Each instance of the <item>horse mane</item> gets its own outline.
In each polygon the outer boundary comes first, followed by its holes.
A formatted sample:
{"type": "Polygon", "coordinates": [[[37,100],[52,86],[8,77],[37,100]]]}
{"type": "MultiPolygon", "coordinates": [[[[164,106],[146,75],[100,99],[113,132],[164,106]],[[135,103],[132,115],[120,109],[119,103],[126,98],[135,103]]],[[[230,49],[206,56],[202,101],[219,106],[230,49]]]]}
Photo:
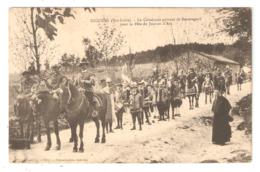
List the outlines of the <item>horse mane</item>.
{"type": "Polygon", "coordinates": [[[71,96],[72,97],[76,96],[77,98],[80,94],[80,93],[76,87],[76,86],[72,84],[72,83],[68,81],[68,88],[70,92],[71,96]]]}

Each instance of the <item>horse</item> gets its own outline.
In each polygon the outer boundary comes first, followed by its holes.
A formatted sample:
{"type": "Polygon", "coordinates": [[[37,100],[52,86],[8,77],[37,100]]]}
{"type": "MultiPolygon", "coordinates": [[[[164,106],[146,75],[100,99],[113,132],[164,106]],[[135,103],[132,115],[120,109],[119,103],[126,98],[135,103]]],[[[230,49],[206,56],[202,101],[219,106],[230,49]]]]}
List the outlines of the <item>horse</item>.
{"type": "Polygon", "coordinates": [[[102,130],[102,139],[101,143],[105,143],[106,141],[105,136],[105,132],[107,104],[107,99],[105,94],[101,93],[96,93],[95,95],[102,105],[97,108],[98,112],[99,113],[91,113],[93,112],[93,108],[83,92],[83,91],[78,90],[68,79],[65,83],[61,85],[62,93],[60,97],[60,103],[61,109],[65,114],[65,118],[68,122],[70,126],[71,130],[71,136],[70,141],[74,141],[73,153],[74,152],[84,152],[83,133],[85,120],[88,118],[92,118],[95,123],[97,131],[95,141],[95,143],[99,143],[100,131],[99,133],[100,127],[100,122],[101,120],[102,130]],[[78,150],[78,142],[77,129],[76,131],[78,124],[80,128],[79,134],[80,142],[80,146],[78,150]]]}
{"type": "Polygon", "coordinates": [[[42,92],[37,93],[37,98],[32,99],[30,103],[33,110],[33,113],[37,114],[39,116],[38,123],[39,134],[38,139],[40,138],[40,124],[41,118],[43,119],[45,128],[46,128],[47,143],[45,149],[43,150],[47,151],[50,150],[51,146],[52,146],[50,130],[50,122],[53,121],[54,126],[54,130],[56,137],[56,150],[60,150],[61,146],[61,143],[59,135],[58,122],[58,118],[60,113],[61,113],[58,99],[53,97],[53,96],[50,92],[46,91],[42,91],[42,92]]]}
{"type": "MultiPolygon", "coordinates": [[[[14,105],[14,114],[18,119],[20,130],[19,134],[21,138],[25,138],[27,140],[31,143],[33,143],[33,125],[34,119],[31,106],[30,105],[29,97],[25,96],[18,96],[18,97],[14,105]],[[25,128],[25,132],[24,130],[25,128]]],[[[25,147],[28,148],[30,147],[29,144],[26,144],[25,147]]]]}

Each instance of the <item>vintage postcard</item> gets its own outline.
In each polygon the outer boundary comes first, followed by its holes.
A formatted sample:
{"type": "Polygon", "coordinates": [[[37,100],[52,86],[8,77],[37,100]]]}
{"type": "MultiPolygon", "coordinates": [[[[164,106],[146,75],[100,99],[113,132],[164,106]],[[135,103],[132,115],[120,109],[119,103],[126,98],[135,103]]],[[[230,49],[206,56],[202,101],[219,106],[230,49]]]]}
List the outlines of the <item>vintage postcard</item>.
{"type": "Polygon", "coordinates": [[[252,29],[252,8],[101,8],[91,8],[29,7],[27,8],[9,8],[9,163],[16,163],[202,163],[251,162],[252,158],[252,29]]]}

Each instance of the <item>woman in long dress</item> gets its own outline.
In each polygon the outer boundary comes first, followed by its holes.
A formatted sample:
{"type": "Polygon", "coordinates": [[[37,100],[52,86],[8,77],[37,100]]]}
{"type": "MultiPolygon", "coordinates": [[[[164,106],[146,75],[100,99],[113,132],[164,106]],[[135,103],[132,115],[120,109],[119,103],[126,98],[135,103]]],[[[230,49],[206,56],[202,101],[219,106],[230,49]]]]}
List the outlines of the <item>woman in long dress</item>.
{"type": "Polygon", "coordinates": [[[214,93],[215,98],[213,103],[212,110],[214,114],[213,118],[213,122],[212,139],[213,144],[224,145],[225,143],[230,141],[231,135],[231,128],[229,124],[233,119],[229,114],[230,110],[231,110],[231,106],[229,102],[220,92],[216,90],[214,93]]]}

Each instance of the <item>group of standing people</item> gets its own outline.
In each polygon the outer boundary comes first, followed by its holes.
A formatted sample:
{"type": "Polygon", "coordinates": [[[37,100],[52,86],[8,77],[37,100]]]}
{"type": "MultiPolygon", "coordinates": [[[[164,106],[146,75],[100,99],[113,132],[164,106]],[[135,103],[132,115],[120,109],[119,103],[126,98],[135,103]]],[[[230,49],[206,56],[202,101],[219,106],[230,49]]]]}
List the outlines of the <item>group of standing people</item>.
{"type": "MultiPolygon", "coordinates": [[[[209,102],[212,103],[212,96],[215,89],[215,99],[213,103],[212,111],[214,112],[213,131],[213,142],[216,143],[222,144],[227,141],[231,136],[231,132],[228,127],[228,121],[230,120],[227,115],[231,108],[230,104],[227,99],[222,96],[224,94],[230,94],[229,86],[232,84],[232,72],[228,65],[224,71],[221,71],[218,67],[213,71],[209,71],[205,73],[197,72],[191,67],[186,74],[183,70],[178,73],[159,73],[155,71],[150,78],[139,80],[139,82],[133,81],[130,83],[125,82],[113,83],[111,79],[107,77],[97,81],[95,74],[91,73],[86,67],[75,77],[71,81],[77,88],[83,92],[93,108],[92,115],[94,118],[97,114],[97,108],[103,104],[97,96],[95,96],[96,92],[101,92],[107,94],[107,132],[113,132],[112,126],[114,115],[115,115],[117,122],[115,129],[123,129],[123,114],[128,111],[129,111],[132,117],[132,131],[137,129],[136,121],[138,124],[138,129],[142,130],[143,123],[152,124],[150,117],[154,118],[158,114],[158,120],[163,121],[171,118],[173,119],[177,116],[181,116],[180,108],[182,104],[183,99],[189,97],[190,109],[191,111],[194,107],[194,100],[195,102],[195,108],[199,108],[199,101],[200,93],[205,92],[205,103],[207,104],[209,95],[209,102]],[[228,130],[228,134],[226,135],[226,139],[223,139],[223,130],[228,130]],[[170,118],[170,106],[172,112],[170,118]],[[218,127],[222,125],[222,129],[218,127]]],[[[21,92],[25,95],[37,99],[37,92],[47,91],[51,92],[53,96],[59,99],[58,94],[59,84],[63,82],[64,77],[60,72],[59,68],[56,64],[52,69],[50,76],[52,77],[51,82],[48,82],[48,78],[43,78],[30,75],[27,71],[22,73],[23,78],[21,84],[21,92]]],[[[237,83],[243,83],[243,72],[238,73],[240,74],[235,75],[237,83]]],[[[240,85],[239,90],[241,90],[241,84],[240,85]]]]}

